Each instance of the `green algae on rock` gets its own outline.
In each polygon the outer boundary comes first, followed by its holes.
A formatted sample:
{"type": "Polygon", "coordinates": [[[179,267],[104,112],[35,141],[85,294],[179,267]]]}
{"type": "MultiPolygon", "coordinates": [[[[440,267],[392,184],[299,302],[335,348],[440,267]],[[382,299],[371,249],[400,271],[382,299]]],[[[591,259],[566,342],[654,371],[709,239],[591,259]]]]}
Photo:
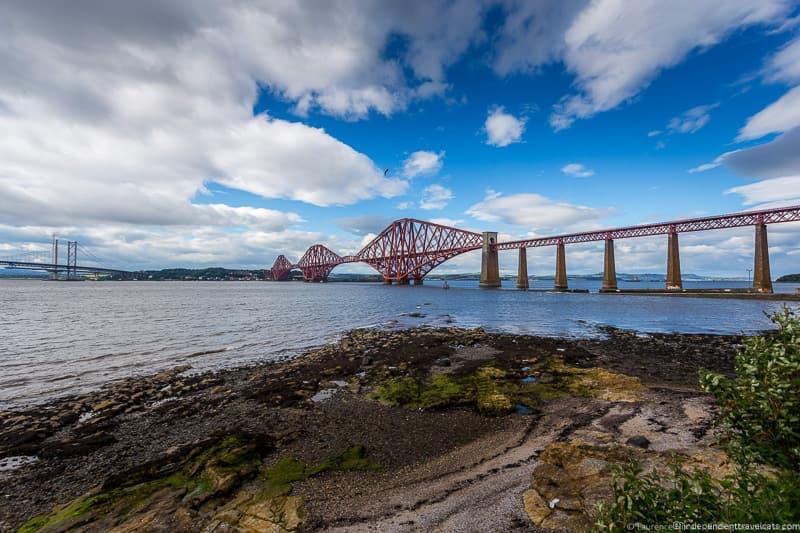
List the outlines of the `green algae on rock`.
{"type": "Polygon", "coordinates": [[[177,450],[160,461],[144,466],[138,470],[108,481],[98,488],[45,515],[33,517],[19,528],[21,533],[66,531],[91,524],[99,529],[105,529],[122,525],[148,509],[164,507],[158,503],[169,500],[171,509],[181,506],[197,508],[211,499],[226,496],[244,482],[255,477],[261,466],[261,457],[269,447],[264,441],[256,437],[243,435],[230,435],[187,450],[177,450]]]}
{"type": "Polygon", "coordinates": [[[559,358],[552,358],[537,372],[537,378],[526,381],[519,378],[520,371],[505,370],[493,364],[484,365],[467,374],[437,374],[428,379],[407,376],[388,379],[376,388],[372,397],[387,405],[418,409],[432,409],[466,405],[474,406],[480,413],[489,416],[501,416],[512,412],[517,404],[533,407],[544,401],[570,396],[592,397],[610,401],[637,401],[645,388],[637,378],[611,372],[601,368],[590,368],[586,369],[569,366],[559,358]]]}
{"type": "Polygon", "coordinates": [[[376,470],[381,466],[366,458],[366,449],[360,445],[354,445],[337,455],[330,457],[315,465],[310,465],[292,456],[283,457],[272,466],[264,470],[258,481],[240,491],[235,498],[217,511],[212,522],[212,531],[222,524],[250,531],[268,531],[279,533],[301,531],[305,523],[304,498],[292,494],[293,484],[328,471],[376,470]]]}
{"type": "Polygon", "coordinates": [[[312,466],[291,456],[283,458],[268,469],[263,467],[263,457],[270,448],[251,436],[231,435],[192,449],[178,451],[160,463],[144,466],[141,470],[105,483],[94,491],[54,510],[50,514],[33,517],[20,527],[19,533],[62,532],[81,527],[130,531],[158,527],[191,530],[193,512],[200,510],[213,515],[211,523],[224,524],[261,531],[291,532],[301,529],[304,522],[303,499],[291,494],[293,483],[329,471],[375,470],[381,466],[366,458],[366,449],[360,445],[355,445],[312,466]]]}
{"type": "Polygon", "coordinates": [[[366,458],[366,449],[360,445],[353,445],[336,456],[330,457],[315,465],[310,465],[292,456],[284,457],[272,466],[266,469],[265,477],[269,484],[277,488],[290,487],[292,483],[297,482],[327,471],[377,470],[381,467],[366,458]]]}
{"type": "Polygon", "coordinates": [[[482,367],[472,373],[460,376],[448,374],[437,374],[426,384],[412,377],[404,377],[387,380],[375,390],[373,397],[386,405],[399,406],[415,409],[428,409],[449,407],[459,405],[474,405],[482,414],[493,415],[501,415],[510,412],[514,405],[512,396],[517,396],[524,386],[505,381],[505,371],[492,367],[482,367]]]}
{"type": "Polygon", "coordinates": [[[613,402],[631,402],[639,400],[646,388],[638,378],[609,371],[603,368],[596,367],[588,368],[580,368],[567,365],[561,358],[552,358],[548,364],[548,370],[555,378],[557,382],[569,395],[591,397],[613,402]]]}

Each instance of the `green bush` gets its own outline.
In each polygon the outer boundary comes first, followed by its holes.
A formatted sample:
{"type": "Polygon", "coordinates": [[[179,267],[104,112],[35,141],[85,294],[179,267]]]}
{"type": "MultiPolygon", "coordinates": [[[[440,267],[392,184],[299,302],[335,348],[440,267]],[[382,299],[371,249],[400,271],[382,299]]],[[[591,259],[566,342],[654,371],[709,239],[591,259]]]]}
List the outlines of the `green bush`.
{"type": "Polygon", "coordinates": [[[601,531],[624,531],[632,529],[632,524],[661,525],[677,522],[699,524],[724,523],[794,523],[800,521],[800,482],[794,472],[784,471],[773,477],[758,474],[751,466],[738,466],[733,473],[720,480],[714,478],[705,470],[686,470],[677,461],[671,464],[669,473],[653,471],[645,474],[637,461],[617,466],[613,482],[613,500],[607,505],[601,505],[595,529],[601,531]]]}
{"type": "Polygon", "coordinates": [[[800,318],[786,307],[782,313],[775,314],[771,319],[780,327],[775,334],[747,339],[735,362],[736,377],[732,379],[709,372],[701,372],[701,388],[716,397],[719,411],[717,421],[729,442],[732,453],[745,459],[751,456],[756,460],[780,467],[800,469],[800,318]]]}
{"type": "Polygon", "coordinates": [[[687,470],[675,461],[668,473],[654,471],[644,474],[640,465],[634,462],[617,467],[613,482],[614,500],[600,507],[595,529],[602,531],[624,531],[637,523],[647,525],[682,523],[777,523],[800,522],[800,318],[791,310],[785,309],[771,318],[779,328],[774,334],[747,339],[736,358],[735,365],[736,376],[732,379],[705,371],[700,372],[701,389],[715,396],[718,409],[715,422],[720,430],[722,439],[735,464],[733,472],[722,479],[715,479],[705,470],[687,470]]]}

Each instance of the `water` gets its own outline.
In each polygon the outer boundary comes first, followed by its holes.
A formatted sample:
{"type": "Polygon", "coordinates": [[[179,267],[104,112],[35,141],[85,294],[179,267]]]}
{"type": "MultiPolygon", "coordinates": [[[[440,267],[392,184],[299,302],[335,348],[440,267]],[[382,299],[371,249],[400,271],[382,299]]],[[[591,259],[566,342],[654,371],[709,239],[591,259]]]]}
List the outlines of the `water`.
{"type": "MultiPolygon", "coordinates": [[[[287,356],[335,339],[349,328],[369,326],[451,325],[547,335],[589,336],[599,334],[597,326],[607,325],[653,332],[679,331],[723,334],[758,331],[771,326],[764,313],[781,308],[782,302],[641,296],[547,293],[510,290],[478,290],[474,281],[450,282],[451,290],[441,290],[441,284],[431,280],[421,287],[358,283],[315,284],[250,282],[91,282],[57,283],[34,280],[0,280],[0,408],[38,402],[62,395],[84,392],[116,379],[186,364],[198,371],[287,356]]],[[[571,280],[571,286],[597,288],[596,281],[571,280]]],[[[776,289],[793,293],[797,285],[776,285],[776,289]]],[[[533,286],[548,287],[551,282],[541,281],[533,286]]],[[[630,283],[631,287],[647,287],[647,283],[630,283]]]]}

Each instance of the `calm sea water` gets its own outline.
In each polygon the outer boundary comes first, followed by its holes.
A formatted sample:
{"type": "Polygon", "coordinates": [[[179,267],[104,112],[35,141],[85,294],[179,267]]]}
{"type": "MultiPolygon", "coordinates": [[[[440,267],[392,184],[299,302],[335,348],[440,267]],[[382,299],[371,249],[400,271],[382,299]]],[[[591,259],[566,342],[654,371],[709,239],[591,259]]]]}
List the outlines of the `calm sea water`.
{"type": "MultiPolygon", "coordinates": [[[[0,407],[28,404],[96,388],[107,381],[186,364],[199,371],[295,354],[309,347],[331,341],[350,328],[368,326],[452,325],[548,335],[589,336],[600,334],[596,326],[607,325],[652,332],[679,332],[726,333],[751,332],[771,327],[764,313],[781,308],[781,302],[587,294],[570,294],[476,289],[476,281],[451,282],[451,290],[442,290],[441,284],[430,280],[422,287],[358,283],[305,284],[298,282],[89,282],[57,283],[34,280],[0,280],[0,407]]],[[[594,281],[570,280],[572,288],[598,288],[594,281]]],[[[793,292],[798,285],[776,285],[777,290],[793,292]]],[[[710,283],[689,283],[685,286],[711,287],[710,283]]],[[[552,282],[540,281],[533,286],[547,288],[552,282]]],[[[632,283],[630,287],[647,287],[647,283],[632,283]]]]}

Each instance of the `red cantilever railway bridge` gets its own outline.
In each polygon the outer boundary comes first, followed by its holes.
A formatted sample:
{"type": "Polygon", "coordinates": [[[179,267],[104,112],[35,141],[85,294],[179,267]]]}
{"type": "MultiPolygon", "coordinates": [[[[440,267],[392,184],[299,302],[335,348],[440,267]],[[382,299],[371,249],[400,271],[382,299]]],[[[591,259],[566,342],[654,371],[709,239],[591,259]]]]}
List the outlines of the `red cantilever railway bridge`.
{"type": "Polygon", "coordinates": [[[410,218],[400,219],[392,223],[355,255],[341,256],[321,244],[312,245],[295,265],[282,254],[274,262],[271,271],[273,280],[287,280],[292,269],[300,269],[306,281],[325,281],[335,267],[342,264],[359,262],[369,264],[382,275],[385,282],[405,284],[412,280],[419,284],[431,270],[451,258],[466,252],[483,249],[481,286],[499,286],[498,250],[520,249],[520,277],[524,276],[527,288],[527,279],[525,251],[529,247],[557,246],[556,288],[566,289],[566,270],[563,245],[595,241],[605,241],[606,246],[604,290],[616,290],[614,267],[613,240],[618,239],[668,234],[667,288],[680,288],[680,269],[677,237],[678,233],[750,226],[756,226],[756,239],[754,287],[759,290],[771,291],[766,233],[766,225],[800,220],[800,206],[788,207],[688,219],[513,241],[497,242],[497,234],[492,232],[478,233],[410,218]]]}

